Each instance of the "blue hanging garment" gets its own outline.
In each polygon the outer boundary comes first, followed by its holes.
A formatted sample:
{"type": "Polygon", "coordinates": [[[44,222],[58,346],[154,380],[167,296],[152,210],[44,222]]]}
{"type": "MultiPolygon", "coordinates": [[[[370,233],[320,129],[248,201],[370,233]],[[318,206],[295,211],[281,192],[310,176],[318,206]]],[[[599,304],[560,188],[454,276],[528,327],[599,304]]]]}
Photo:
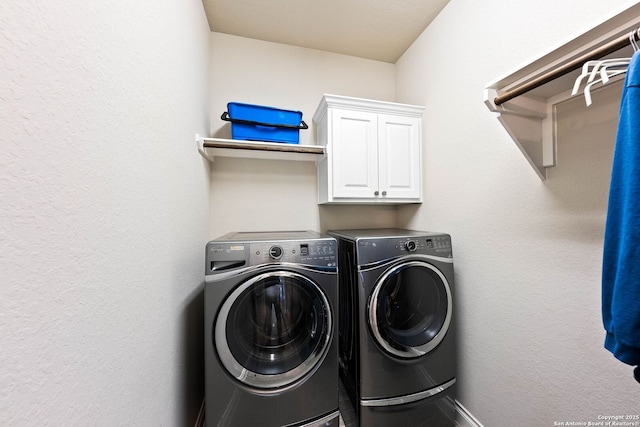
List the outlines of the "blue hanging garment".
{"type": "MultiPolygon", "coordinates": [[[[606,331],[605,346],[616,358],[625,363],[634,366],[640,365],[640,51],[634,53],[628,69],[623,90],[613,164],[606,223],[603,260],[602,293],[602,306],[604,327],[606,331]]],[[[634,376],[640,383],[640,367],[636,367],[634,376]]]]}

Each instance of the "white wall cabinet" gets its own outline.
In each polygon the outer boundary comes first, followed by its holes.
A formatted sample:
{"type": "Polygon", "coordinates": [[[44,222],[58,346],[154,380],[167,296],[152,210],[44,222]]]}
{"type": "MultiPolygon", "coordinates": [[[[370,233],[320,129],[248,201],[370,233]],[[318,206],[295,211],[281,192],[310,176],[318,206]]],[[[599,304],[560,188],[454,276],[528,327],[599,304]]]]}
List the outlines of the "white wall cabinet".
{"type": "Polygon", "coordinates": [[[421,119],[424,107],[333,95],[324,95],[313,117],[316,128],[317,144],[324,146],[325,156],[318,163],[318,203],[360,203],[387,204],[420,203],[422,199],[421,119]]]}

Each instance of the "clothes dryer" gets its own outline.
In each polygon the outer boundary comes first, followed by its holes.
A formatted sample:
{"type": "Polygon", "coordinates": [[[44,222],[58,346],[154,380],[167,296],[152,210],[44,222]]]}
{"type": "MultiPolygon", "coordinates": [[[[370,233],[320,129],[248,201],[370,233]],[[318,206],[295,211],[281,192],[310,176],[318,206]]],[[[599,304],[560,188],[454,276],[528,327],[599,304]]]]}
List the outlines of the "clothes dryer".
{"type": "Polygon", "coordinates": [[[207,426],[275,426],[335,427],[339,426],[338,395],[337,328],[337,254],[336,239],[311,232],[268,232],[264,233],[231,233],[208,243],[206,247],[205,302],[205,380],[207,426]]]}
{"type": "Polygon", "coordinates": [[[396,426],[455,426],[456,345],[453,309],[453,261],[451,240],[449,234],[396,229],[374,229],[370,230],[338,230],[328,232],[338,239],[339,264],[340,320],[340,374],[361,426],[371,427],[396,426]]]}

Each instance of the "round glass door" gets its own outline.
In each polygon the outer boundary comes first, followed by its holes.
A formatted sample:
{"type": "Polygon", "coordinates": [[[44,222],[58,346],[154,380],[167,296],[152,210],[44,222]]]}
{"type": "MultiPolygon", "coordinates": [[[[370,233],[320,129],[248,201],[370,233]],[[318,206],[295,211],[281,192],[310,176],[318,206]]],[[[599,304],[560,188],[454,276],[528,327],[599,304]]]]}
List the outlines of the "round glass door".
{"type": "Polygon", "coordinates": [[[371,330],[377,342],[387,351],[396,356],[407,358],[419,357],[433,350],[444,338],[451,322],[452,302],[450,286],[442,273],[432,265],[421,261],[410,261],[392,267],[381,276],[373,290],[369,303],[368,312],[371,330]]]}
{"type": "Polygon", "coordinates": [[[329,303],[318,285],[301,274],[280,271],[261,274],[244,282],[230,294],[222,306],[216,320],[214,341],[220,360],[231,375],[245,384],[262,389],[277,388],[293,383],[313,371],[324,357],[330,341],[332,328],[332,318],[329,303]]]}

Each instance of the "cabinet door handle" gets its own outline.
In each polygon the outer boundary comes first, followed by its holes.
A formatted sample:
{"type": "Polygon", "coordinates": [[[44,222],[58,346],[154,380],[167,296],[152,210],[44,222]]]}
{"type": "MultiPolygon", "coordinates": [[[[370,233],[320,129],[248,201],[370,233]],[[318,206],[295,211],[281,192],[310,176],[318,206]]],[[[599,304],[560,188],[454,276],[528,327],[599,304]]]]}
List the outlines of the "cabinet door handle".
{"type": "Polygon", "coordinates": [[[374,196],[378,196],[379,195],[379,191],[375,191],[374,194],[374,196]]]}
{"type": "Polygon", "coordinates": [[[386,190],[385,192],[384,190],[382,193],[382,196],[386,196],[387,194],[386,190]]]}

